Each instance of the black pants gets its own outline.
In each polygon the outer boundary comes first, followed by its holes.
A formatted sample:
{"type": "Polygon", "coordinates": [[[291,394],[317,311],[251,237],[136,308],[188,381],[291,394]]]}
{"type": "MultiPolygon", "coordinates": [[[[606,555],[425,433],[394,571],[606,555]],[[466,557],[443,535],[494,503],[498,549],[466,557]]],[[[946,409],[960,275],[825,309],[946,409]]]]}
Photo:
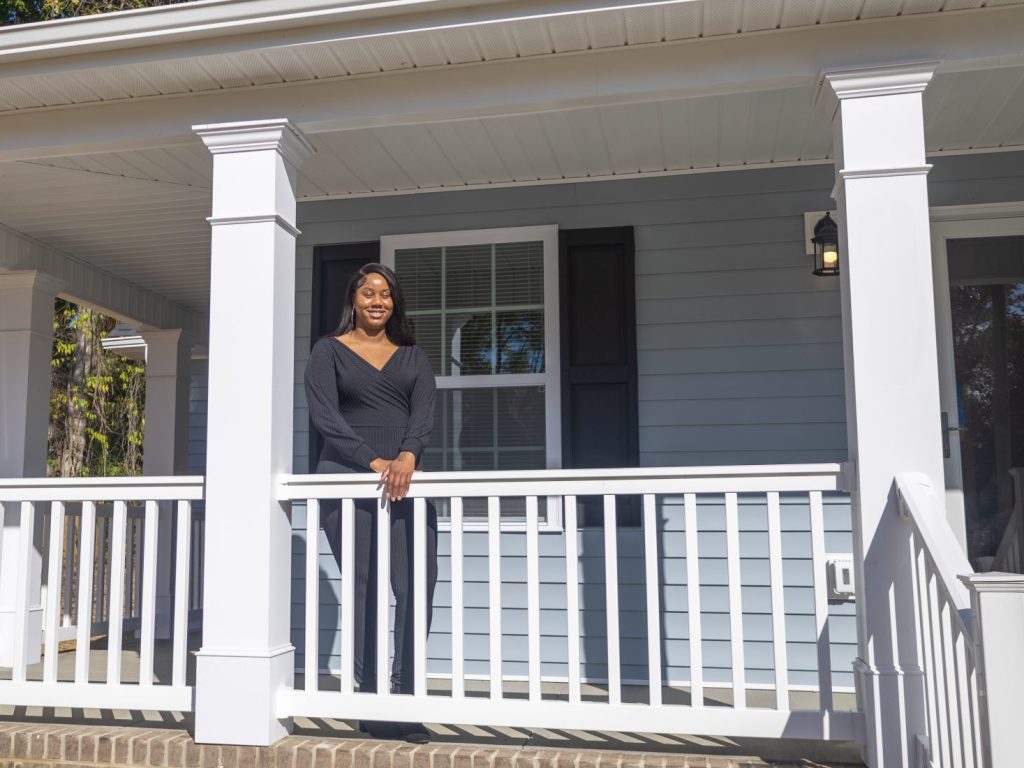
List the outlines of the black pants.
{"type": "MultiPolygon", "coordinates": [[[[376,691],[377,575],[377,500],[357,500],[355,508],[354,533],[354,604],[353,673],[361,691],[376,691]]],[[[390,580],[395,599],[394,655],[391,678],[392,691],[412,694],[414,686],[414,576],[418,571],[413,562],[413,501],[408,499],[390,505],[390,580]]],[[[433,597],[437,579],[437,516],[434,504],[427,502],[426,570],[426,605],[427,633],[431,625],[433,597]]],[[[322,524],[336,562],[341,568],[341,517],[339,505],[331,505],[332,509],[324,509],[322,524]]]]}

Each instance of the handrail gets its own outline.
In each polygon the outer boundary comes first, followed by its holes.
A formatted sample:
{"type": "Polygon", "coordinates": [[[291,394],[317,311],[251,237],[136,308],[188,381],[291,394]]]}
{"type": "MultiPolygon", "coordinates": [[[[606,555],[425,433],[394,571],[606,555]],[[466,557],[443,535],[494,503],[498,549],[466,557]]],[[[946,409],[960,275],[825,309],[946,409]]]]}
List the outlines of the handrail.
{"type": "Polygon", "coordinates": [[[145,499],[158,501],[171,500],[201,500],[204,496],[205,480],[202,475],[185,476],[97,477],[63,478],[0,478],[0,503],[31,501],[127,501],[145,499]]]}
{"type": "MultiPolygon", "coordinates": [[[[422,472],[415,475],[408,495],[412,498],[443,496],[486,497],[492,496],[561,495],[570,491],[582,495],[660,493],[695,493],[817,491],[844,491],[847,487],[848,464],[830,463],[824,464],[763,465],[712,467],[671,467],[616,469],[562,469],[478,472],[422,472]]],[[[341,488],[347,498],[376,498],[381,492],[377,474],[294,474],[279,476],[278,497],[282,500],[301,500],[337,496],[341,488]]]]}
{"type": "Polygon", "coordinates": [[[921,731],[908,734],[917,744],[917,764],[938,768],[981,768],[983,743],[979,707],[984,697],[984,683],[979,678],[980,661],[976,643],[977,635],[969,591],[958,577],[974,572],[947,522],[942,505],[925,475],[906,473],[895,477],[900,513],[910,526],[911,560],[910,577],[915,605],[913,623],[922,679],[926,720],[921,731]]]}
{"type": "MultiPolygon", "coordinates": [[[[961,617],[969,616],[971,606],[969,590],[960,580],[960,576],[974,571],[953,532],[945,522],[944,510],[931,494],[931,488],[925,476],[914,473],[904,473],[896,476],[896,480],[902,514],[910,521],[933,562],[941,584],[949,600],[956,608],[961,617]]],[[[965,630],[970,633],[969,622],[965,622],[965,630]]]]}

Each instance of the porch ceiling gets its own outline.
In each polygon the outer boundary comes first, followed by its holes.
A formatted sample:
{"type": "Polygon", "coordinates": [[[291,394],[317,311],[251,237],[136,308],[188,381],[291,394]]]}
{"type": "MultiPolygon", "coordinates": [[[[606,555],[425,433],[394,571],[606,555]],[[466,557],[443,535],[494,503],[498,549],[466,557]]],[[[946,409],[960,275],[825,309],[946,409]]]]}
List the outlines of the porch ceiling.
{"type": "MultiPolygon", "coordinates": [[[[326,132],[310,136],[319,153],[298,178],[299,198],[310,199],[567,181],[828,161],[831,151],[830,115],[815,102],[815,86],[455,121],[326,132]]],[[[206,312],[209,287],[210,156],[198,140],[190,145],[38,159],[0,164],[0,222],[200,312],[206,312]]],[[[939,74],[925,94],[927,147],[933,153],[989,148],[1024,147],[1024,70],[1023,66],[939,74]]]]}

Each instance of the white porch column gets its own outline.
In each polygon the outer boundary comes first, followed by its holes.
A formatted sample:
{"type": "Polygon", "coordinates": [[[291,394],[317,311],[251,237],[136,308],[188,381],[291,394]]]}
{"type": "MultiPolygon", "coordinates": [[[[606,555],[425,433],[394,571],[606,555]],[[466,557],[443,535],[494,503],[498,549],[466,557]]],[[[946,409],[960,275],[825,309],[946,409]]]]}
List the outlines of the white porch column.
{"type": "Polygon", "coordinates": [[[204,126],[195,129],[214,155],[211,272],[203,647],[198,656],[195,740],[206,743],[269,745],[289,733],[290,721],[278,719],[275,698],[279,689],[293,685],[294,649],[290,643],[291,532],[287,508],[277,500],[277,477],[292,470],[294,359],[295,216],[295,170],[314,150],[286,119],[204,126]]]}
{"type": "MultiPolygon", "coordinates": [[[[59,281],[41,272],[0,273],[0,477],[45,477],[47,473],[47,446],[55,295],[65,286],[59,281]]],[[[9,504],[2,518],[0,532],[0,667],[11,666],[14,658],[16,636],[23,632],[29,664],[38,661],[42,632],[41,579],[42,565],[38,544],[33,549],[27,580],[29,621],[28,627],[15,627],[20,543],[20,506],[9,504]]]]}
{"type": "MultiPolygon", "coordinates": [[[[145,426],[143,452],[143,474],[151,476],[171,476],[185,473],[187,461],[191,337],[180,329],[145,331],[141,334],[146,344],[145,426]]],[[[159,518],[156,599],[156,637],[164,640],[170,638],[173,619],[173,606],[171,588],[173,527],[172,515],[162,513],[159,518]]]]}
{"type": "Polygon", "coordinates": [[[913,65],[826,74],[827,80],[840,101],[834,124],[838,208],[842,258],[841,277],[849,454],[856,467],[853,496],[859,658],[855,664],[859,702],[866,719],[866,761],[871,768],[912,766],[915,735],[926,732],[922,675],[916,642],[908,532],[900,519],[894,486],[896,472],[924,472],[934,488],[944,488],[928,207],[921,95],[934,72],[934,65],[913,65]]]}

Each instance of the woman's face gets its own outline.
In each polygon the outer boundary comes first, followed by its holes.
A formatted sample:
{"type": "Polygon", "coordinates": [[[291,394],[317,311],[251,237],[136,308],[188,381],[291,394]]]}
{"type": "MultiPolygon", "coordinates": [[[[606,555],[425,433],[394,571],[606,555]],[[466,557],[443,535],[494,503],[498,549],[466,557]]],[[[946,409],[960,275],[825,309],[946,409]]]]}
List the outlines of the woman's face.
{"type": "Polygon", "coordinates": [[[393,312],[393,301],[390,288],[386,279],[378,273],[370,273],[362,284],[357,288],[353,297],[353,303],[355,322],[356,327],[366,330],[379,330],[385,328],[393,312]]]}

